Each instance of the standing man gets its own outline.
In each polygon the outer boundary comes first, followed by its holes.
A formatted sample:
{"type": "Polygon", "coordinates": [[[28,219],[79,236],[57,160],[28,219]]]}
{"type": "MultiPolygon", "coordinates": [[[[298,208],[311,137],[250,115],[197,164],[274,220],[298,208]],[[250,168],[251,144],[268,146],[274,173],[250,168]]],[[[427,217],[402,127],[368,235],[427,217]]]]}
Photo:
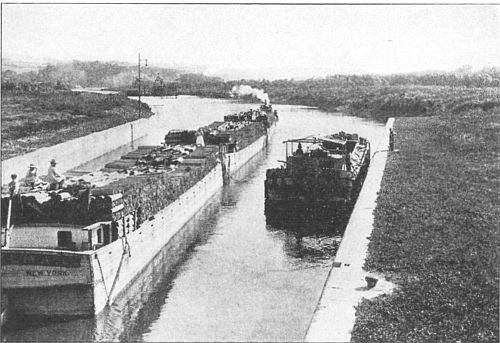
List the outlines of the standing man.
{"type": "MultiPolygon", "coordinates": [[[[12,211],[10,210],[11,206],[18,206],[21,214],[24,212],[21,196],[20,191],[20,186],[19,182],[17,178],[17,174],[12,174],[11,177],[11,182],[9,182],[8,187],[9,187],[10,199],[9,212],[12,211]]],[[[10,216],[10,212],[9,214],[9,218],[10,216]]]]}
{"type": "Polygon", "coordinates": [[[10,181],[8,185],[9,187],[9,191],[11,199],[12,199],[16,196],[19,195],[20,189],[20,185],[18,180],[17,179],[17,174],[12,174],[11,177],[11,183],[10,181]]]}
{"type": "Polygon", "coordinates": [[[351,160],[351,156],[349,152],[347,152],[345,156],[345,163],[346,169],[347,171],[351,171],[352,165],[351,160]]]}
{"type": "Polygon", "coordinates": [[[204,147],[205,145],[204,141],[203,132],[200,130],[199,129],[196,133],[196,146],[199,147],[204,147]]]}
{"type": "Polygon", "coordinates": [[[389,150],[392,151],[394,150],[395,136],[396,135],[393,130],[394,129],[390,128],[389,137],[389,150]]]}
{"type": "Polygon", "coordinates": [[[51,165],[48,170],[48,180],[50,184],[50,190],[57,190],[63,187],[65,179],[63,175],[56,170],[56,165],[57,163],[55,159],[52,159],[50,162],[51,165]]]}
{"type": "Polygon", "coordinates": [[[301,143],[299,141],[298,147],[295,154],[297,156],[302,156],[304,154],[301,143]]]}

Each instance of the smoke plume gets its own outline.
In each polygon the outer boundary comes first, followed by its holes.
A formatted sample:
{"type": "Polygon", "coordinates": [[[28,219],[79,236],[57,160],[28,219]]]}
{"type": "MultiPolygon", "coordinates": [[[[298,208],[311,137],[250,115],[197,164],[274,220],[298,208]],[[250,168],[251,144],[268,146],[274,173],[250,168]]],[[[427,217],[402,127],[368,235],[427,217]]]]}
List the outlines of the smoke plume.
{"type": "Polygon", "coordinates": [[[233,96],[252,96],[260,100],[260,101],[269,103],[269,98],[267,93],[266,93],[262,90],[255,88],[253,88],[247,85],[238,85],[232,87],[231,94],[233,96]]]}

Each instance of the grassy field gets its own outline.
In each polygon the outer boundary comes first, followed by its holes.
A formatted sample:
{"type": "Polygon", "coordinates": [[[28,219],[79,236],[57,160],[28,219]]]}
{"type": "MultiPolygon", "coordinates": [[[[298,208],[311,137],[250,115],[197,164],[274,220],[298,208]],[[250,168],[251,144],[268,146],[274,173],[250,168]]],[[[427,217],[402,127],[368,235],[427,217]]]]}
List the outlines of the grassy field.
{"type": "MultiPolygon", "coordinates": [[[[138,119],[138,103],[122,95],[107,95],[87,93],[55,92],[36,95],[28,93],[15,95],[7,93],[2,94],[2,120],[1,133],[2,143],[1,156],[2,160],[27,153],[43,147],[51,146],[72,139],[138,119]]],[[[147,104],[142,104],[141,117],[148,117],[153,114],[147,104]]]]}
{"type": "Polygon", "coordinates": [[[478,109],[434,117],[398,118],[395,124],[397,134],[396,149],[400,150],[389,154],[375,213],[375,222],[366,263],[366,269],[382,273],[399,287],[393,294],[381,296],[372,300],[363,300],[357,309],[357,318],[352,335],[353,342],[499,342],[499,297],[500,235],[499,160],[500,107],[484,111],[478,109]]]}
{"type": "MultiPolygon", "coordinates": [[[[284,80],[249,82],[251,86],[264,89],[268,94],[272,103],[312,106],[328,112],[342,112],[352,115],[372,118],[385,122],[388,117],[399,117],[430,116],[452,112],[457,113],[476,108],[487,110],[500,105],[500,94],[498,86],[493,87],[489,86],[458,86],[456,81],[432,83],[431,80],[437,81],[438,75],[427,75],[428,79],[424,84],[412,84],[410,74],[407,78],[394,75],[392,81],[383,83],[375,82],[377,75],[369,76],[365,75],[355,78],[349,76],[350,82],[345,82],[346,77],[300,80],[284,80]]],[[[451,75],[440,75],[445,78],[451,75]]]]}

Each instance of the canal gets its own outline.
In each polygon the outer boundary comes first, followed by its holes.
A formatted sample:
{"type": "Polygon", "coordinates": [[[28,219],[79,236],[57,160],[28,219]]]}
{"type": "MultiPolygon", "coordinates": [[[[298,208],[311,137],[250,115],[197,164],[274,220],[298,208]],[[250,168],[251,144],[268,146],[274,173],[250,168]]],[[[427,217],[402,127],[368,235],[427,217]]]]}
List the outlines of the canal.
{"type": "MultiPolygon", "coordinates": [[[[319,133],[356,132],[372,141],[374,147],[384,130],[384,124],[337,113],[325,113],[306,107],[277,105],[280,121],[269,147],[238,173],[183,229],[197,231],[197,237],[187,247],[166,247],[144,271],[134,284],[116,302],[97,317],[88,319],[56,320],[25,319],[21,322],[13,323],[2,332],[2,340],[9,341],[83,341],[300,341],[304,338],[344,229],[333,224],[305,223],[268,224],[264,212],[264,182],[266,169],[277,167],[284,158],[285,150],[282,140],[319,133]],[[164,262],[185,250],[181,262],[173,269],[165,269],[164,262]]],[[[160,117],[161,125],[143,141],[148,144],[158,144],[169,128],[194,128],[222,119],[223,115],[257,106],[221,100],[179,97],[175,98],[148,98],[144,99],[160,117]]]]}

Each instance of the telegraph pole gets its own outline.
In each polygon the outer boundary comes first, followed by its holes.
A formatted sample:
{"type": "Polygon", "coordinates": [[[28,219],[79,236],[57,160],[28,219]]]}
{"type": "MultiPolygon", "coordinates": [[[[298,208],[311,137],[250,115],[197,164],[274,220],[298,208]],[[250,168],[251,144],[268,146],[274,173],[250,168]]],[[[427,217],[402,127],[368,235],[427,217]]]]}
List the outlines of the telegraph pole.
{"type": "Polygon", "coordinates": [[[141,59],[140,54],[139,52],[138,57],[138,90],[139,96],[138,94],[139,108],[139,118],[141,118],[141,78],[141,61],[145,61],[145,67],[147,67],[147,59],[141,59]]]}

